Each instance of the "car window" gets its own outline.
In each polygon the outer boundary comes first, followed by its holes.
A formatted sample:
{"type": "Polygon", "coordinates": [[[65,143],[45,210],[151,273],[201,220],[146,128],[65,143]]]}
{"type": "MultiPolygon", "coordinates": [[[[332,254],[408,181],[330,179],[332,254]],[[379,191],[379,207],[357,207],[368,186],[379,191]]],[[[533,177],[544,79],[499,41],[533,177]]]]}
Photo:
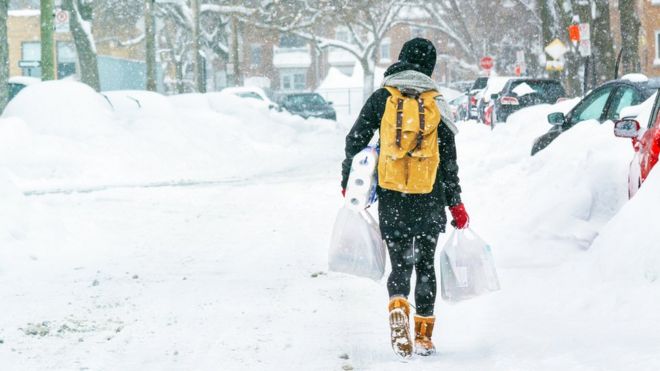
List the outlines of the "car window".
{"type": "Polygon", "coordinates": [[[660,127],[660,90],[658,90],[658,94],[656,97],[652,115],[649,121],[648,127],[649,129],[655,126],[660,127]]]}
{"type": "Polygon", "coordinates": [[[574,110],[571,119],[571,125],[581,121],[593,119],[600,120],[605,110],[607,102],[611,92],[613,91],[614,87],[608,86],[595,91],[590,94],[582,101],[578,105],[574,110]]]}
{"type": "Polygon", "coordinates": [[[263,98],[258,94],[254,92],[241,92],[236,94],[240,97],[247,98],[251,98],[261,100],[263,100],[263,98]]]}
{"type": "Polygon", "coordinates": [[[323,105],[326,103],[320,95],[316,94],[308,94],[304,95],[299,95],[289,96],[287,99],[288,103],[295,105],[323,105]]]}
{"type": "Polygon", "coordinates": [[[615,120],[620,118],[620,114],[623,109],[630,106],[638,103],[639,99],[637,91],[631,87],[627,86],[620,86],[614,94],[611,105],[606,118],[610,120],[615,120]]]}
{"type": "Polygon", "coordinates": [[[483,89],[486,87],[488,80],[488,78],[486,77],[479,77],[481,78],[477,78],[472,86],[471,90],[482,89],[483,89]]]}

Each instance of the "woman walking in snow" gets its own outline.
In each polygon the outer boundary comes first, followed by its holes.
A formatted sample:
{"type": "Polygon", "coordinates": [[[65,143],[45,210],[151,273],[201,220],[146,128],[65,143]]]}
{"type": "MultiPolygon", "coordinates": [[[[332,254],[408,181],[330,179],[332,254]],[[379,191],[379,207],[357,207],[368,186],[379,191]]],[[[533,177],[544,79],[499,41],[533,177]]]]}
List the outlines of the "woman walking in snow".
{"type": "Polygon", "coordinates": [[[387,282],[390,301],[388,305],[392,347],[397,355],[408,359],[414,353],[421,355],[431,355],[436,351],[431,339],[435,322],[434,309],[437,289],[434,258],[438,235],[445,231],[447,218],[444,208],[448,206],[456,228],[467,228],[469,218],[461,201],[456,150],[454,137],[457,132],[451,111],[439,92],[436,84],[431,78],[436,62],[436,51],[430,40],[415,38],[405,43],[399,56],[399,60],[386,70],[383,87],[375,91],[365,103],[357,120],[346,138],[346,158],[342,165],[342,191],[346,190],[352,158],[368,144],[378,129],[380,153],[378,167],[379,184],[377,191],[379,199],[378,209],[381,233],[387,244],[392,270],[387,282]],[[411,335],[409,320],[410,308],[408,303],[413,268],[416,274],[415,292],[414,343],[411,335]]]}

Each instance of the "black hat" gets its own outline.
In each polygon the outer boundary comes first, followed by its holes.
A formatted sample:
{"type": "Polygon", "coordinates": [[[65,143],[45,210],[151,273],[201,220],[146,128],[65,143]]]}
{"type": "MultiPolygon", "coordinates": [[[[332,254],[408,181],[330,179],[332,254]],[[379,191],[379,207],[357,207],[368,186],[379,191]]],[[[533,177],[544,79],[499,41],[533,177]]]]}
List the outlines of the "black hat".
{"type": "Polygon", "coordinates": [[[419,71],[431,77],[432,73],[436,64],[436,50],[431,41],[419,37],[408,41],[404,44],[399,55],[399,61],[405,62],[419,66],[419,71]]]}

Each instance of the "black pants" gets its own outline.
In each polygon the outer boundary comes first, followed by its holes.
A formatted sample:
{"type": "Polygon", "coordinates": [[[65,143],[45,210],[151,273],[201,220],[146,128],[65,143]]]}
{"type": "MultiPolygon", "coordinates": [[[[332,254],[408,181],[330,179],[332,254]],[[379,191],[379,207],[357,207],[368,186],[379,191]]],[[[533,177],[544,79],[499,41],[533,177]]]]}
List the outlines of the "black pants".
{"type": "Polygon", "coordinates": [[[414,267],[416,273],[415,296],[416,313],[421,316],[429,316],[433,315],[437,289],[434,261],[435,251],[438,237],[429,235],[403,239],[387,240],[388,249],[392,270],[387,282],[387,286],[390,297],[395,296],[401,296],[408,297],[411,289],[411,276],[414,267]]]}

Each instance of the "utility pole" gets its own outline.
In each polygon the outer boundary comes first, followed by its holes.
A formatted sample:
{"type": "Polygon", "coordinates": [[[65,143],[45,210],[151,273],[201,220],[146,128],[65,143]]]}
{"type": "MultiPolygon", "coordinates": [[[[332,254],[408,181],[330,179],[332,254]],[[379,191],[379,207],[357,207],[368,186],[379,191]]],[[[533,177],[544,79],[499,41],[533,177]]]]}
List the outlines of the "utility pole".
{"type": "Polygon", "coordinates": [[[239,45],[238,30],[239,26],[238,24],[238,20],[236,16],[232,16],[231,26],[232,40],[232,53],[233,75],[233,86],[238,86],[242,85],[239,65],[240,61],[239,56],[239,45]]]}
{"type": "Polygon", "coordinates": [[[41,57],[42,81],[55,80],[54,47],[54,7],[53,0],[41,0],[40,18],[41,24],[41,57]]]}
{"type": "Polygon", "coordinates": [[[200,19],[199,21],[200,11],[199,0],[191,0],[192,21],[193,21],[192,33],[193,43],[192,51],[193,55],[193,79],[194,85],[198,92],[202,93],[205,92],[205,83],[203,73],[203,60],[200,53],[200,19]]]}
{"type": "Polygon", "coordinates": [[[156,36],[154,12],[155,0],[145,0],[145,32],[146,40],[145,38],[146,58],[146,89],[150,91],[157,91],[156,80],[156,36]]]}

